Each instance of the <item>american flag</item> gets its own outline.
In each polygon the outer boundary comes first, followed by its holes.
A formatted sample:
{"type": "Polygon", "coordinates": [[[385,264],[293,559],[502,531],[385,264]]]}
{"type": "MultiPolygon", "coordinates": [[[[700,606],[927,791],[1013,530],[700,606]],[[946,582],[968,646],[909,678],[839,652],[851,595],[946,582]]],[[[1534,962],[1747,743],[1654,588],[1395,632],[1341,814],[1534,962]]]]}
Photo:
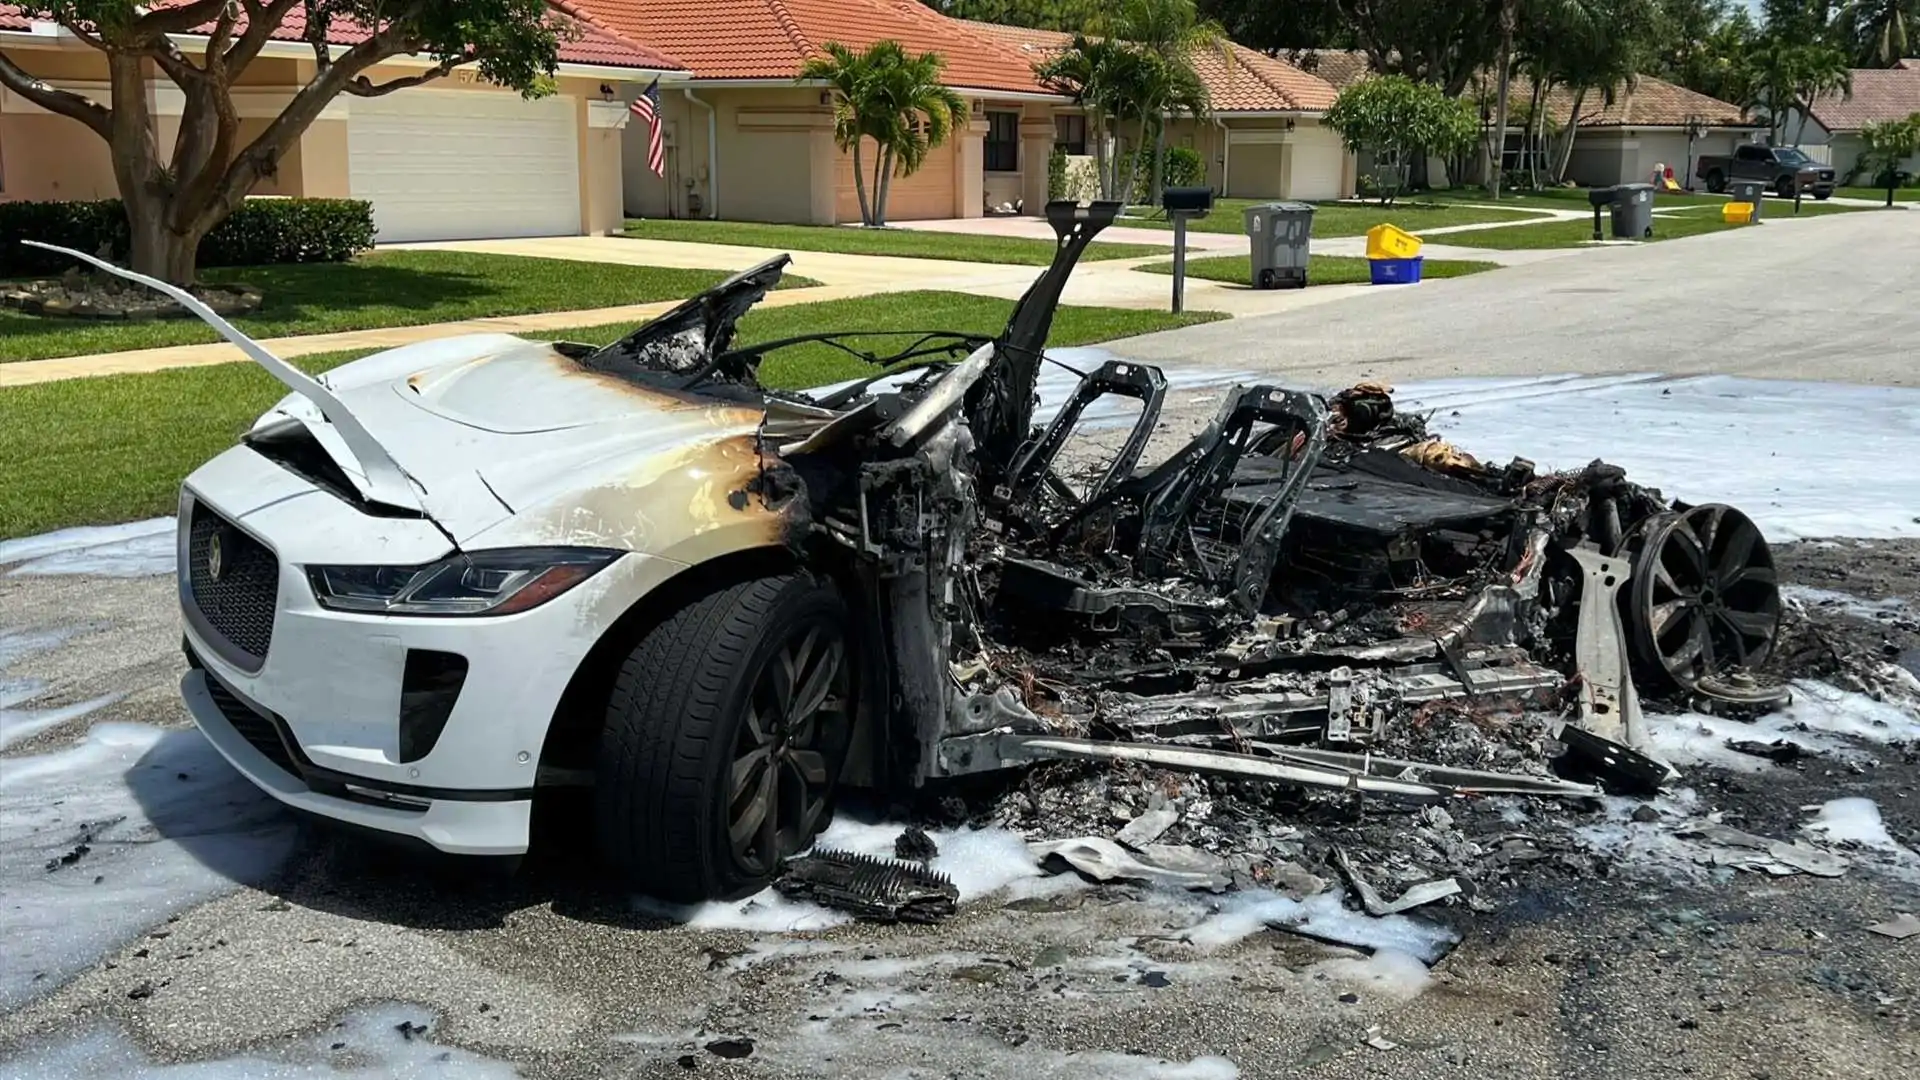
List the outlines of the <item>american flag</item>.
{"type": "Polygon", "coordinates": [[[631,112],[649,124],[648,166],[655,175],[664,177],[664,152],[662,126],[659,114],[659,102],[660,98],[657,77],[630,107],[631,112]]]}

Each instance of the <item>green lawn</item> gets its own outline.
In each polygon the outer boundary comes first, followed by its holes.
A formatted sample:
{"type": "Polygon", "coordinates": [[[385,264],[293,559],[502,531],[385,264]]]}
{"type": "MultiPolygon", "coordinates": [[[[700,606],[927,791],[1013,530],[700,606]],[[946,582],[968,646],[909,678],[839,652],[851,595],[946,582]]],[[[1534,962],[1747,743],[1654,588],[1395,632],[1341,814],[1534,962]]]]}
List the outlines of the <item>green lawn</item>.
{"type": "MultiPolygon", "coordinates": [[[[1521,208],[1478,209],[1473,207],[1422,202],[1398,201],[1390,206],[1331,203],[1316,203],[1312,232],[1315,237],[1358,236],[1380,223],[1391,223],[1413,233],[1440,227],[1494,222],[1530,220],[1542,216],[1521,208]]],[[[1217,199],[1209,216],[1189,222],[1190,230],[1234,234],[1244,233],[1244,212],[1247,207],[1272,200],[1217,199]]],[[[1116,224],[1171,229],[1171,223],[1155,213],[1151,216],[1123,218],[1116,224]]]]}
{"type": "MultiPolygon", "coordinates": [[[[1837,195],[1854,198],[1869,199],[1883,203],[1887,194],[1885,188],[1857,187],[1843,187],[1836,190],[1837,195]]],[[[1920,187],[1895,188],[1894,199],[1895,203],[1907,203],[1920,202],[1920,187]]]]}
{"type": "MultiPolygon", "coordinates": [[[[1372,279],[1368,260],[1360,257],[1310,256],[1308,270],[1308,286],[1367,283],[1372,279]]],[[[1226,283],[1251,286],[1251,261],[1249,256],[1218,256],[1187,260],[1186,270],[1189,276],[1226,283]]],[[[1456,277],[1496,269],[1500,265],[1492,262],[1465,260],[1443,260],[1428,258],[1422,262],[1422,279],[1456,277]]],[[[1165,261],[1135,268],[1147,272],[1172,275],[1173,262],[1165,261]]]]}
{"type": "MultiPolygon", "coordinates": [[[[217,269],[204,272],[207,282],[242,281],[261,287],[265,298],[258,313],[234,321],[245,331],[261,338],[433,323],[490,316],[609,307],[683,298],[727,278],[722,271],[670,269],[450,251],[411,250],[372,253],[343,264],[309,264],[217,269]]],[[[0,363],[219,341],[217,334],[192,317],[117,323],[35,317],[0,308],[0,363]]],[[[815,284],[789,276],[783,286],[815,284]]]]}
{"type": "MultiPolygon", "coordinates": [[[[871,229],[836,226],[815,226],[700,220],[629,219],[623,235],[649,240],[732,245],[789,251],[816,251],[833,253],[1040,266],[1050,264],[1056,247],[1051,240],[964,234],[895,228],[871,229]]],[[[1091,261],[1149,256],[1167,253],[1166,247],[1123,243],[1094,242],[1081,258],[1091,261]]]]}
{"type": "MultiPolygon", "coordinates": [[[[117,522],[171,513],[180,480],[194,467],[231,445],[259,414],[285,394],[282,386],[254,364],[240,362],[152,373],[66,380],[0,389],[0,507],[0,539],[68,526],[117,522]]],[[[932,328],[993,333],[1004,327],[1012,302],[951,292],[915,292],[769,308],[751,313],[739,324],[742,344],[843,327],[910,330],[932,328]]],[[[1055,345],[1086,344],[1220,318],[1215,312],[1185,314],[1065,305],[1058,312],[1049,342],[1055,345]]],[[[778,354],[761,368],[767,384],[790,387],[825,384],[871,372],[865,364],[825,347],[805,347],[778,354]]],[[[598,343],[614,339],[635,325],[628,322],[555,332],[551,337],[598,343]]],[[[366,354],[361,351],[306,356],[294,362],[312,373],[366,354]]]]}

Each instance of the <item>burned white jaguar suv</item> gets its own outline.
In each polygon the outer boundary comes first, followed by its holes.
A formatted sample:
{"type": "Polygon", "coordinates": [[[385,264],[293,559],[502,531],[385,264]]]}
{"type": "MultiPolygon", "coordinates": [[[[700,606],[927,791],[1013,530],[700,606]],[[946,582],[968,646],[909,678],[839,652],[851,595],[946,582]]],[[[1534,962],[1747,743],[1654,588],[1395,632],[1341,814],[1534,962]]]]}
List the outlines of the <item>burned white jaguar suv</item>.
{"type": "Polygon", "coordinates": [[[1118,205],[1053,203],[1057,253],[996,337],[929,329],[888,339],[855,330],[739,345],[735,323],[782,275],[784,257],[743,272],[604,348],[477,334],[393,348],[309,379],[176,289],[88,260],[174,295],[292,389],[241,441],[185,478],[179,506],[179,591],[190,668],[181,689],[196,722],[236,768],[291,807],[463,854],[516,854],[528,849],[535,806],[562,792],[588,792],[600,856],[629,885],[675,900],[740,895],[762,887],[828,823],[837,785],[902,787],[1044,759],[1117,761],[1416,799],[1489,792],[1590,796],[1603,785],[1657,787],[1674,773],[1649,752],[1636,689],[1762,708],[1780,694],[1752,671],[1768,656],[1781,611],[1766,541],[1736,509],[1671,503],[1606,466],[1539,476],[1524,459],[1491,467],[1431,436],[1377,385],[1328,396],[1262,385],[1235,387],[1190,437],[1165,446],[1163,371],[1114,359],[1073,372],[1045,424],[1035,423],[1044,347],[1067,275],[1118,205]],[[1399,757],[1446,703],[1497,697],[1557,710],[1559,758],[1503,770],[1399,757]],[[873,377],[804,393],[769,390],[757,378],[762,359],[790,348],[839,349],[874,365],[873,377]],[[1110,397],[1134,410],[1131,422],[1111,423],[1110,397]]]}

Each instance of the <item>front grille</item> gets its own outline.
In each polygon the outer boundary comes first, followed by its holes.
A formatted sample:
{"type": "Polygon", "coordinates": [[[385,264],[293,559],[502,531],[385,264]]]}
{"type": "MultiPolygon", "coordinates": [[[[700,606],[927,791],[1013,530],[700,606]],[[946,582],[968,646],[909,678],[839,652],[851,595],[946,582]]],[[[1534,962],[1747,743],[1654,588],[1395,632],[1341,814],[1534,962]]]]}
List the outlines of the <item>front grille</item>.
{"type": "Polygon", "coordinates": [[[278,575],[277,559],[272,551],[204,505],[195,502],[191,517],[188,555],[189,583],[194,602],[205,623],[235,648],[257,660],[264,660],[271,642],[276,603],[278,575]],[[213,556],[217,543],[219,556],[216,576],[213,556]]]}
{"type": "Polygon", "coordinates": [[[206,678],[206,686],[211,698],[223,716],[250,745],[291,776],[300,777],[303,771],[274,719],[262,714],[240,699],[209,674],[206,678]]]}

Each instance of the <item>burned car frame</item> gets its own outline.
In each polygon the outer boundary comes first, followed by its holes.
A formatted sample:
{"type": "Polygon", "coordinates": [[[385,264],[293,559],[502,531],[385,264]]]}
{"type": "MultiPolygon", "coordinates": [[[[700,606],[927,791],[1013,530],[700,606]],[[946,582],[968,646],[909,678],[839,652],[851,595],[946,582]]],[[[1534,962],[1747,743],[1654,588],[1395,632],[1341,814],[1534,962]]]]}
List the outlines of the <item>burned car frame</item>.
{"type": "Polygon", "coordinates": [[[1191,436],[1158,453],[1168,381],[1157,368],[1113,359],[1084,372],[1048,423],[1034,422],[1044,347],[1069,273],[1119,205],[1052,203],[1057,252],[996,337],[935,330],[896,336],[883,351],[857,329],[736,347],[736,323],[781,277],[784,256],[741,273],[605,347],[475,334],[388,350],[312,379],[270,354],[178,289],[69,253],[174,295],[292,390],[238,445],[190,475],[182,490],[180,592],[191,668],[181,686],[195,721],[242,773],[289,805],[461,853],[525,851],[536,797],[589,790],[601,856],[626,884],[679,901],[762,889],[828,822],[839,785],[901,788],[1048,759],[1114,761],[1378,795],[1593,794],[1607,786],[1659,786],[1672,771],[1647,752],[1640,689],[1752,709],[1782,696],[1749,674],[1771,648],[1781,609],[1765,538],[1732,507],[1675,505],[1605,465],[1545,475],[1523,460],[1490,467],[1435,437],[1374,384],[1328,396],[1271,385],[1236,386],[1191,436]],[[1459,702],[1532,702],[1554,712],[1564,756],[1504,770],[1425,762],[1392,752],[1405,716],[1459,702]],[[757,376],[766,357],[795,346],[836,348],[876,366],[873,377],[809,392],[769,390],[757,376]],[[1088,429],[1088,409],[1111,398],[1138,410],[1131,425],[1088,429]]]}

